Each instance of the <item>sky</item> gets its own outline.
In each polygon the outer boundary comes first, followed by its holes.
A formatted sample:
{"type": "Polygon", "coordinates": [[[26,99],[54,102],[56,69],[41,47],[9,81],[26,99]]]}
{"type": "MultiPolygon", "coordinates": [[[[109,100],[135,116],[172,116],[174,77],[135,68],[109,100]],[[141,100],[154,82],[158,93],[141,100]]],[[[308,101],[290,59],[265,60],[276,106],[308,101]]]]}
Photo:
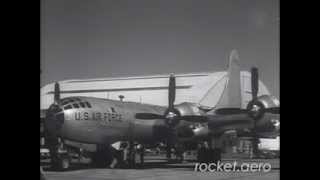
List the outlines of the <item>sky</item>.
{"type": "Polygon", "coordinates": [[[272,94],[279,98],[280,44],[279,36],[280,24],[279,0],[153,0],[41,0],[41,86],[60,80],[130,76],[136,76],[158,74],[204,72],[224,71],[227,67],[229,54],[233,48],[239,51],[241,70],[249,70],[253,66],[258,66],[260,78],[272,94]]]}

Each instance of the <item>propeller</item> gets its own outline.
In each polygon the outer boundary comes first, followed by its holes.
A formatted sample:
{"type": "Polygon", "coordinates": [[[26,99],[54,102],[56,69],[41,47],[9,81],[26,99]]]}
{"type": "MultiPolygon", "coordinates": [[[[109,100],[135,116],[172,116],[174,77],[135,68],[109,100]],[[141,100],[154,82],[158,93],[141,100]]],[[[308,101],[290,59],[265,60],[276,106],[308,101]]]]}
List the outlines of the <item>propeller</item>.
{"type": "Polygon", "coordinates": [[[60,102],[60,86],[58,82],[56,82],[54,86],[54,104],[57,104],[57,106],[60,102]]]}
{"type": "Polygon", "coordinates": [[[257,122],[263,117],[265,113],[280,114],[280,107],[275,107],[265,108],[265,106],[260,102],[258,98],[259,86],[259,77],[258,68],[256,67],[252,67],[251,70],[251,85],[252,99],[248,104],[248,105],[246,109],[236,108],[224,108],[218,109],[214,112],[219,115],[237,115],[246,114],[250,116],[248,117],[251,117],[253,121],[253,130],[252,128],[253,136],[253,149],[254,153],[258,153],[258,147],[259,139],[257,135],[257,122]]]}
{"type": "Polygon", "coordinates": [[[49,108],[46,113],[45,117],[44,126],[46,134],[54,138],[56,138],[57,134],[61,127],[64,121],[64,115],[61,107],[60,106],[60,86],[58,82],[56,82],[54,86],[54,102],[49,108]]]}
{"type": "Polygon", "coordinates": [[[165,123],[168,127],[169,132],[167,133],[166,142],[167,147],[166,145],[167,157],[169,161],[171,158],[171,148],[173,145],[174,140],[177,136],[180,137],[188,137],[193,135],[193,131],[191,129],[184,127],[183,129],[182,127],[176,128],[176,125],[179,124],[180,120],[183,120],[191,122],[207,122],[207,117],[203,116],[193,115],[183,115],[183,117],[177,109],[176,109],[174,105],[176,93],[176,84],[175,77],[172,73],[169,78],[168,95],[168,106],[164,114],[144,113],[136,113],[135,117],[138,119],[149,120],[160,119],[165,121],[165,123]]]}
{"type": "Polygon", "coordinates": [[[58,82],[56,82],[54,86],[54,102],[49,108],[46,113],[46,115],[44,121],[44,132],[46,139],[47,144],[49,149],[50,149],[50,156],[54,159],[58,158],[57,157],[57,149],[59,145],[59,133],[61,129],[62,125],[64,121],[64,114],[60,106],[60,87],[58,82]]]}
{"type": "Polygon", "coordinates": [[[175,76],[172,74],[171,73],[169,80],[168,95],[168,110],[169,112],[173,112],[175,111],[174,106],[175,99],[176,93],[176,85],[175,76]]]}
{"type": "Polygon", "coordinates": [[[265,108],[261,102],[259,102],[258,97],[259,85],[259,81],[258,68],[254,67],[251,70],[251,85],[252,99],[248,104],[247,108],[246,109],[236,108],[225,108],[217,109],[214,113],[221,115],[227,115],[240,114],[247,113],[255,121],[260,119],[266,112],[274,114],[280,114],[280,107],[275,107],[265,108]]]}
{"type": "Polygon", "coordinates": [[[255,100],[257,99],[257,97],[259,89],[259,84],[258,69],[257,67],[252,67],[251,72],[251,83],[252,99],[255,100]]]}
{"type": "Polygon", "coordinates": [[[159,114],[149,113],[136,113],[135,117],[138,119],[149,120],[160,119],[165,120],[167,125],[168,124],[171,128],[178,124],[180,120],[183,120],[191,122],[198,122],[200,123],[207,122],[207,118],[205,116],[193,115],[180,115],[180,112],[176,109],[175,109],[174,105],[176,93],[176,84],[175,77],[172,73],[169,78],[168,95],[168,107],[164,114],[163,115],[159,114]]]}
{"type": "MultiPolygon", "coordinates": [[[[252,128],[253,134],[253,153],[255,153],[255,155],[258,151],[258,147],[259,139],[257,136],[257,130],[256,132],[258,117],[258,113],[259,109],[256,109],[260,106],[257,106],[257,108],[253,107],[255,106],[253,105],[258,103],[257,98],[259,87],[259,83],[258,68],[254,67],[251,70],[251,82],[252,100],[250,105],[249,103],[248,109],[249,113],[253,119],[254,121],[253,130],[252,128]]],[[[263,107],[262,105],[261,107],[263,107]]],[[[263,111],[262,113],[264,113],[263,111]]],[[[261,115],[262,117],[262,114],[261,115]]]]}

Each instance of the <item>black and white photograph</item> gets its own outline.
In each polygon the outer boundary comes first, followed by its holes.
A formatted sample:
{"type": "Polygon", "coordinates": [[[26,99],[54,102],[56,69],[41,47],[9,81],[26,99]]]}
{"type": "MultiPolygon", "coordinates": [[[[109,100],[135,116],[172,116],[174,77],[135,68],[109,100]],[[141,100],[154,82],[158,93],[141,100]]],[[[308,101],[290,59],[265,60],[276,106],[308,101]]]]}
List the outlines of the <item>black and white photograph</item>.
{"type": "Polygon", "coordinates": [[[280,0],[41,0],[40,13],[40,180],[137,180],[141,179],[164,180],[192,179],[217,180],[227,179],[280,180],[280,0]]]}

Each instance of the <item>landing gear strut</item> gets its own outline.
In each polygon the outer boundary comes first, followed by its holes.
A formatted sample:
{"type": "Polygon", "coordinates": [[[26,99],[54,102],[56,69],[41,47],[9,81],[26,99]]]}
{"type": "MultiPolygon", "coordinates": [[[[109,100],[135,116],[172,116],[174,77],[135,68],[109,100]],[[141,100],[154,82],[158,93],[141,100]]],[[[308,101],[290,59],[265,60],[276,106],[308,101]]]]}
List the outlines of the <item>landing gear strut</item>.
{"type": "Polygon", "coordinates": [[[71,159],[69,155],[66,153],[62,153],[64,154],[58,154],[58,157],[52,160],[54,161],[52,163],[54,168],[60,170],[66,170],[70,167],[70,163],[71,159]]]}
{"type": "Polygon", "coordinates": [[[168,161],[171,161],[171,154],[172,156],[171,149],[171,145],[168,143],[166,147],[166,156],[168,161]]]}
{"type": "Polygon", "coordinates": [[[54,138],[50,139],[50,137],[48,140],[49,144],[49,148],[51,160],[51,164],[53,169],[60,170],[67,170],[70,166],[71,159],[68,153],[68,152],[64,146],[63,142],[59,137],[58,139],[54,138]]]}

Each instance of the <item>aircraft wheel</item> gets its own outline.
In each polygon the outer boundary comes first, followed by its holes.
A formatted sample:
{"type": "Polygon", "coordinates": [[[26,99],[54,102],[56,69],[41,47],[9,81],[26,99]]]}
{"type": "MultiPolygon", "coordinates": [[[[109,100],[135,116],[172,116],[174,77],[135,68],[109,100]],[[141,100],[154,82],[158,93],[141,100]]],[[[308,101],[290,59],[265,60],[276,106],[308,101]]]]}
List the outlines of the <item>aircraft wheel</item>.
{"type": "Polygon", "coordinates": [[[128,167],[131,168],[135,168],[136,166],[136,153],[134,152],[130,152],[132,153],[129,153],[128,163],[128,167]]]}
{"type": "Polygon", "coordinates": [[[62,170],[67,170],[70,166],[70,161],[69,157],[63,157],[65,158],[61,158],[60,162],[61,166],[60,164],[62,170]]]}
{"type": "Polygon", "coordinates": [[[66,170],[70,168],[70,157],[67,155],[61,155],[61,157],[56,157],[52,159],[52,165],[53,169],[57,170],[62,171],[66,170]]]}

